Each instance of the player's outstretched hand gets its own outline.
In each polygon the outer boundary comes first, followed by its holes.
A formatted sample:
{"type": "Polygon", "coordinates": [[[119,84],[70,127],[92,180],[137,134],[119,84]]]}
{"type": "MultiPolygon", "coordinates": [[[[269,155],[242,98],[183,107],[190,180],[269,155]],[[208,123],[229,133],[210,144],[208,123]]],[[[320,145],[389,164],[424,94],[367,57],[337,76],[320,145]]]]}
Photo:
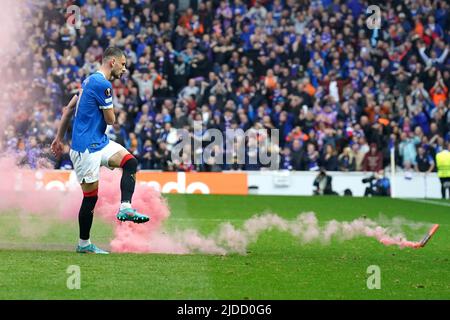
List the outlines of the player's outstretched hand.
{"type": "Polygon", "coordinates": [[[57,159],[58,158],[61,156],[61,155],[63,151],[63,144],[61,140],[57,138],[55,138],[51,145],[51,150],[57,159]]]}

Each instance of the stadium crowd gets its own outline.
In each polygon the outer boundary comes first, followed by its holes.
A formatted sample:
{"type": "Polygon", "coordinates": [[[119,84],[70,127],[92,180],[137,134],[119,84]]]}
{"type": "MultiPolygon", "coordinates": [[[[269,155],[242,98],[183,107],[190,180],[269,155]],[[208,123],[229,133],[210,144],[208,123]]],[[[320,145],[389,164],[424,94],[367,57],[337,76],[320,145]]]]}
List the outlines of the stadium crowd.
{"type": "MultiPolygon", "coordinates": [[[[49,150],[63,107],[79,89],[82,81],[99,67],[103,51],[109,46],[122,47],[127,57],[128,76],[113,82],[115,107],[118,121],[106,131],[110,138],[125,146],[139,161],[141,169],[217,171],[238,169],[260,170],[263,164],[218,164],[212,157],[197,165],[189,163],[198,150],[183,153],[183,161],[171,161],[170,150],[179,139],[176,129],[188,129],[196,139],[201,139],[193,130],[195,120],[201,122],[205,129],[279,129],[279,146],[273,143],[270,135],[260,135],[257,141],[242,140],[248,157],[262,148],[279,154],[279,169],[292,170],[379,171],[390,164],[390,152],[393,147],[397,165],[404,170],[430,172],[435,170],[435,154],[444,148],[445,141],[450,141],[450,102],[448,90],[450,83],[450,7],[446,0],[424,0],[384,1],[381,5],[381,25],[379,29],[368,29],[366,22],[370,15],[365,10],[372,2],[360,0],[152,0],[28,1],[30,10],[27,44],[5,71],[17,78],[10,91],[14,111],[1,138],[0,148],[19,155],[23,164],[38,168],[40,157],[50,157],[56,168],[71,169],[68,145],[61,159],[52,159],[49,150]],[[81,8],[81,24],[65,13],[71,3],[81,8]]],[[[213,152],[224,155],[235,151],[219,147],[213,152]]]]}

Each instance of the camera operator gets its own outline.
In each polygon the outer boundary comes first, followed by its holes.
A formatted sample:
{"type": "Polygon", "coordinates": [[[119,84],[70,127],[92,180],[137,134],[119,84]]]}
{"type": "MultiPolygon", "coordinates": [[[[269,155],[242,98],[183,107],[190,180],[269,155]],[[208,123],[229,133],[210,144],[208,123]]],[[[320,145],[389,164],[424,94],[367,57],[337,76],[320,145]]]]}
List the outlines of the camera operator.
{"type": "Polygon", "coordinates": [[[336,195],[337,193],[332,190],[332,177],[326,174],[325,168],[321,168],[319,173],[315,179],[313,185],[315,188],[314,192],[313,190],[314,195],[336,195]]]}
{"type": "Polygon", "coordinates": [[[369,183],[369,186],[367,187],[366,188],[364,196],[385,196],[390,197],[390,182],[388,178],[384,175],[384,171],[380,170],[375,174],[369,177],[362,180],[363,183],[369,183]]]}

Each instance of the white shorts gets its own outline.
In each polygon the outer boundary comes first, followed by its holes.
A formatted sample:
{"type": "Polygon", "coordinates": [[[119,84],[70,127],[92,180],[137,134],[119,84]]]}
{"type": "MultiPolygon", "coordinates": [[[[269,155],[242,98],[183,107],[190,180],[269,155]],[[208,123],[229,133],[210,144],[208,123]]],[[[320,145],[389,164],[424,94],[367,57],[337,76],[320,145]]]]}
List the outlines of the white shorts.
{"type": "Polygon", "coordinates": [[[126,150],[123,146],[111,140],[110,140],[108,144],[102,149],[96,152],[91,153],[87,150],[83,153],[70,149],[70,158],[73,164],[77,179],[79,183],[93,183],[99,180],[99,175],[100,167],[104,166],[114,171],[114,168],[109,167],[108,164],[109,160],[113,155],[122,150],[126,150]]]}

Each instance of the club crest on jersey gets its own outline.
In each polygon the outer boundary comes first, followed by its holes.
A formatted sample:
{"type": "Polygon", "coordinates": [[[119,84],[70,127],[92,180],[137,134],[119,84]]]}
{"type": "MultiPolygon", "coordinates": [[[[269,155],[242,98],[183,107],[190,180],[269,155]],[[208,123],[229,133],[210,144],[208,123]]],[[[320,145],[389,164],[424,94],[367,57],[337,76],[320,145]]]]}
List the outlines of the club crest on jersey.
{"type": "Polygon", "coordinates": [[[107,88],[105,91],[106,98],[107,97],[111,97],[112,94],[111,89],[112,88],[107,88]]]}

